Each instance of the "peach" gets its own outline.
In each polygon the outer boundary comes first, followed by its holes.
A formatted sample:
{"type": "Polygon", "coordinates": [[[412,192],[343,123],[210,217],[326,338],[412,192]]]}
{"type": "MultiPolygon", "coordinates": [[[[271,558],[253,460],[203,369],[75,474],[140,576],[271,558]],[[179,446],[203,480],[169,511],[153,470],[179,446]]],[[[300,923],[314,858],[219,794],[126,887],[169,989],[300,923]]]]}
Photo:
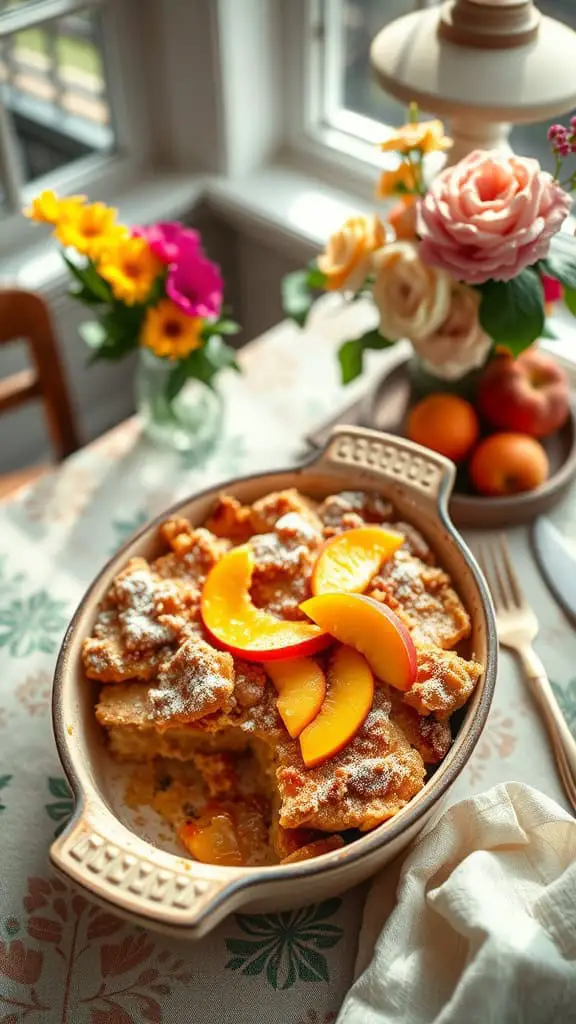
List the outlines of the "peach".
{"type": "Polygon", "coordinates": [[[278,693],[277,709],[291,738],[297,738],[305,727],[316,717],[322,705],[326,691],[326,681],[324,673],[318,664],[311,657],[281,661],[274,661],[267,664],[267,671],[278,693]]]}
{"type": "Polygon", "coordinates": [[[243,860],[233,819],[229,813],[222,811],[221,813],[207,814],[195,821],[185,823],[179,830],[178,835],[183,844],[198,861],[215,865],[238,866],[242,865],[243,860]]]}
{"type": "Polygon", "coordinates": [[[409,414],[407,424],[407,435],[410,439],[443,455],[457,463],[465,459],[474,446],[479,436],[479,424],[478,417],[472,405],[457,395],[446,393],[437,393],[428,396],[416,404],[409,414]]]}
{"type": "Polygon", "coordinates": [[[477,403],[479,410],[489,425],[497,429],[527,434],[537,438],[545,437],[561,427],[567,419],[570,409],[570,388],[566,373],[549,355],[535,348],[529,348],[515,359],[507,354],[500,354],[490,362],[483,373],[478,386],[477,403]]]}
{"type": "Polygon", "coordinates": [[[400,548],[405,538],[400,534],[379,526],[364,526],[348,530],[327,541],[316,562],[311,581],[313,595],[337,592],[363,592],[379,570],[383,562],[389,559],[400,548]]]}
{"type": "Polygon", "coordinates": [[[358,594],[340,594],[319,595],[308,599],[301,604],[301,609],[324,630],[343,643],[352,646],[364,655],[374,674],[377,678],[402,691],[408,691],[417,677],[416,650],[408,629],[391,609],[373,598],[358,594]]]}
{"type": "Polygon", "coordinates": [[[335,652],[329,669],[327,695],[318,715],[300,734],[300,744],[303,761],[307,767],[313,767],[333,757],[352,740],[364,722],[372,705],[374,690],[374,677],[366,659],[352,647],[341,646],[335,652]]]}
{"type": "Polygon", "coordinates": [[[485,438],[476,449],[469,466],[469,477],[474,488],[481,494],[489,496],[504,496],[534,489],[544,483],[548,475],[548,460],[542,445],[532,437],[523,434],[509,433],[498,433],[485,438]]]}
{"type": "Polygon", "coordinates": [[[203,587],[201,603],[201,613],[205,627],[215,644],[247,660],[263,662],[274,659],[292,658],[315,653],[327,646],[331,642],[329,637],[315,625],[301,621],[284,621],[254,605],[249,594],[254,566],[254,556],[250,546],[244,545],[228,551],[211,570],[203,587]]]}
{"type": "Polygon", "coordinates": [[[282,864],[296,863],[317,857],[344,847],[344,839],[339,835],[330,835],[324,838],[321,838],[301,847],[281,860],[282,864]]]}

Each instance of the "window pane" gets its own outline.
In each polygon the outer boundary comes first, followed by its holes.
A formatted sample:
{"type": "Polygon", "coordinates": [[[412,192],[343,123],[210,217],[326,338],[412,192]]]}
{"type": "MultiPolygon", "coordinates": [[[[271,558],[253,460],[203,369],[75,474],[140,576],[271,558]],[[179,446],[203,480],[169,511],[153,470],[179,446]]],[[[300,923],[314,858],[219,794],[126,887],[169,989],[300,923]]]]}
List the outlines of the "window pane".
{"type": "MultiPolygon", "coordinates": [[[[371,72],[369,52],[372,39],[385,24],[426,5],[426,0],[325,0],[325,46],[326,50],[325,115],[328,123],[337,123],[339,111],[349,111],[383,123],[398,123],[404,119],[405,111],[404,106],[385,94],[375,81],[371,72]]],[[[428,0],[428,5],[432,5],[437,0],[428,0]]]]}
{"type": "Polygon", "coordinates": [[[66,16],[7,36],[0,43],[0,94],[4,112],[4,130],[0,135],[2,162],[2,184],[14,203],[14,182],[8,187],[6,164],[9,158],[12,179],[19,178],[21,186],[90,154],[110,152],[115,146],[101,50],[98,19],[91,11],[66,16]]]}
{"type": "MultiPolygon", "coordinates": [[[[521,125],[514,128],[511,135],[511,143],[514,150],[520,154],[536,156],[547,170],[553,170],[554,160],[547,139],[547,130],[551,121],[525,125],[521,125]]],[[[576,5],[573,0],[537,0],[537,5],[542,14],[552,17],[576,29],[576,5]]]]}
{"type": "MultiPolygon", "coordinates": [[[[399,124],[405,119],[405,106],[385,94],[373,78],[370,65],[369,50],[373,38],[386,23],[409,13],[422,6],[433,6],[436,0],[368,0],[325,0],[325,93],[324,116],[327,123],[342,127],[341,115],[343,111],[350,111],[382,124],[399,124]]],[[[553,159],[545,136],[549,122],[515,127],[510,138],[516,152],[536,155],[545,167],[552,168],[553,159]]],[[[565,22],[576,30],[576,0],[537,0],[537,6],[543,14],[565,22]]]]}

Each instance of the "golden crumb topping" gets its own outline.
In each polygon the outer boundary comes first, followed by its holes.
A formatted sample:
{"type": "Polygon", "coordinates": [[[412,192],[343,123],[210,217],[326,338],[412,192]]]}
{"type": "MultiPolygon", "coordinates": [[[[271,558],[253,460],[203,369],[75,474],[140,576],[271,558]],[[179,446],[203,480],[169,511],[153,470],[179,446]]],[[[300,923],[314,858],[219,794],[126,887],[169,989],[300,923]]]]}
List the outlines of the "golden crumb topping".
{"type": "Polygon", "coordinates": [[[475,661],[466,660],[453,651],[439,650],[435,645],[422,645],[417,648],[418,675],[416,681],[403,699],[423,717],[432,713],[439,719],[446,719],[466,703],[483,671],[482,666],[475,661]]]}
{"type": "Polygon", "coordinates": [[[234,662],[230,654],[216,650],[202,640],[187,640],[165,664],[158,675],[156,687],[150,690],[149,696],[153,719],[160,727],[171,723],[190,723],[219,710],[226,704],[234,688],[234,662]]]}
{"type": "Polygon", "coordinates": [[[460,600],[450,584],[450,578],[442,569],[426,564],[403,547],[382,568],[381,572],[372,582],[369,595],[386,604],[400,615],[410,629],[414,642],[424,644],[429,643],[448,650],[470,634],[470,619],[460,600]]]}

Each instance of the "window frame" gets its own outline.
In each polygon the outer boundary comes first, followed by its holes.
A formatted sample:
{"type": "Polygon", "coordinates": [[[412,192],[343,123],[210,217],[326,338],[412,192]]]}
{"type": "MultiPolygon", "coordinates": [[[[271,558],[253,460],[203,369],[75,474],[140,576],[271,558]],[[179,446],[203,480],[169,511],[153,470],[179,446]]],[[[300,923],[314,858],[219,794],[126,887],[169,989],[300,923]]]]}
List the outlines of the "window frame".
{"type": "MultiPolygon", "coordinates": [[[[19,187],[22,204],[26,205],[42,190],[51,189],[64,194],[72,192],[89,194],[93,198],[109,198],[126,189],[142,169],[150,144],[148,124],[134,59],[130,59],[131,44],[136,28],[137,5],[131,0],[46,0],[41,4],[9,10],[0,23],[0,37],[31,27],[40,27],[50,21],[79,10],[91,8],[100,18],[100,32],[106,87],[110,102],[114,142],[114,152],[88,154],[19,187]]],[[[17,210],[7,213],[0,221],[0,257],[7,257],[19,247],[31,241],[30,226],[17,210]]],[[[0,133],[12,131],[5,107],[0,103],[0,133]]]]}

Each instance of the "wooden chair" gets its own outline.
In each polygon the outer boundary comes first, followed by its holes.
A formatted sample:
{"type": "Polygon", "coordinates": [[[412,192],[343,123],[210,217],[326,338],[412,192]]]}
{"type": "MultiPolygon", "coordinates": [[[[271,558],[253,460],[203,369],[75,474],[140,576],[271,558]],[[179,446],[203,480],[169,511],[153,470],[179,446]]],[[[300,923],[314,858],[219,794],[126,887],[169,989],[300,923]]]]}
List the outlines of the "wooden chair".
{"type": "MultiPolygon", "coordinates": [[[[0,414],[32,400],[40,399],[43,403],[56,460],[60,461],[80,447],[55,334],[48,308],[44,300],[35,293],[16,289],[0,291],[0,345],[22,339],[28,343],[32,367],[14,374],[0,381],[0,414]]],[[[47,472],[50,467],[46,465],[28,467],[22,470],[0,476],[0,500],[47,472]]]]}

